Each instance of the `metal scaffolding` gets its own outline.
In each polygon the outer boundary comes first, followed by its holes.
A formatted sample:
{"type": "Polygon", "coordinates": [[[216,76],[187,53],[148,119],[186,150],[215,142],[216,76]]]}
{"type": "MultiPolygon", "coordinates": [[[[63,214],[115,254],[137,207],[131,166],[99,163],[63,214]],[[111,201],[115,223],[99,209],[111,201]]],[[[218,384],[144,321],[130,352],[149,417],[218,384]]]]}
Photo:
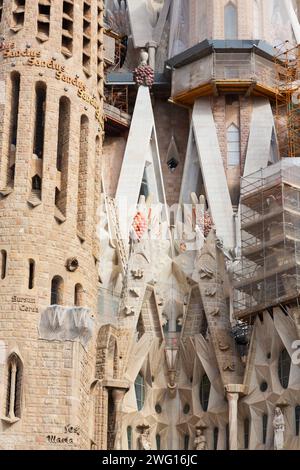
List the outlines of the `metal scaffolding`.
{"type": "Polygon", "coordinates": [[[276,122],[278,143],[281,157],[300,157],[300,44],[296,47],[290,48],[288,41],[276,48],[275,65],[277,85],[276,104],[276,122]]]}
{"type": "Polygon", "coordinates": [[[297,300],[300,287],[300,158],[287,158],[274,165],[242,179],[241,192],[242,259],[240,265],[234,273],[234,285],[235,289],[234,306],[236,317],[242,318],[270,307],[297,300]]]}

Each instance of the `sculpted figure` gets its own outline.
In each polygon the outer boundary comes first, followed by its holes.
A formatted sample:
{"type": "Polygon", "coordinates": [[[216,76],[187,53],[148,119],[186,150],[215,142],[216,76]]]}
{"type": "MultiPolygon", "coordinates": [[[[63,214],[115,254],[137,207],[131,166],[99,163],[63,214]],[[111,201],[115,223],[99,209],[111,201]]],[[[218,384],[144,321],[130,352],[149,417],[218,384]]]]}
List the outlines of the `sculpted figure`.
{"type": "Polygon", "coordinates": [[[203,450],[207,450],[207,444],[206,437],[205,437],[201,428],[197,428],[196,431],[196,436],[194,440],[194,449],[198,451],[203,450]]]}
{"type": "Polygon", "coordinates": [[[274,435],[274,450],[283,450],[284,446],[284,442],[285,422],[284,417],[282,412],[280,408],[276,407],[273,421],[274,435]]]}
{"type": "Polygon", "coordinates": [[[139,438],[139,442],[140,450],[151,450],[150,435],[150,430],[146,428],[144,428],[139,438]]]}

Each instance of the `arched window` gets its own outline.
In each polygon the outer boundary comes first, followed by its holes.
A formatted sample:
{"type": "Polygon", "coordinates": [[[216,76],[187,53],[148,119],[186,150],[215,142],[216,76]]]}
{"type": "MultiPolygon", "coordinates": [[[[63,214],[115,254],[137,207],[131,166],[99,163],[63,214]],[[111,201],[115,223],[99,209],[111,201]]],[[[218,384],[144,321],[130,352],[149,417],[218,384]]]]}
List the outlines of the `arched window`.
{"type": "Polygon", "coordinates": [[[30,290],[33,289],[34,285],[35,267],[35,261],[33,259],[29,259],[29,272],[28,287],[30,290]]]}
{"type": "Polygon", "coordinates": [[[236,166],[240,165],[240,131],[238,127],[234,124],[231,124],[227,130],[227,157],[228,165],[231,166],[236,166]]]}
{"type": "Polygon", "coordinates": [[[253,5],[253,29],[254,35],[253,39],[261,39],[262,35],[262,16],[261,1],[259,0],[254,0],[253,5]]]}
{"type": "Polygon", "coordinates": [[[278,365],[278,373],[280,382],[283,388],[286,389],[288,388],[290,371],[291,365],[291,359],[286,349],[283,349],[279,356],[278,365]]]}
{"type": "Polygon", "coordinates": [[[83,288],[81,284],[77,283],[75,286],[74,293],[74,305],[77,307],[83,306],[83,295],[84,293],[83,288]]]}
{"type": "Polygon", "coordinates": [[[77,231],[79,236],[84,240],[86,235],[87,211],[88,182],[88,172],[89,150],[89,121],[86,115],[81,116],[80,137],[80,146],[79,159],[78,182],[77,211],[77,231]]]}
{"type": "Polygon", "coordinates": [[[160,434],[156,434],[156,444],[157,450],[161,450],[161,438],[160,434]]]}
{"type": "Polygon", "coordinates": [[[184,450],[189,450],[189,434],[185,434],[184,439],[184,450]]]}
{"type": "Polygon", "coordinates": [[[145,384],[143,375],[140,373],[139,373],[135,381],[135,391],[137,403],[137,407],[139,411],[143,408],[145,400],[145,384]]]}
{"type": "Polygon", "coordinates": [[[295,426],[296,436],[299,436],[300,434],[300,405],[297,405],[295,408],[295,426]]]}
{"type": "Polygon", "coordinates": [[[5,173],[5,181],[4,186],[14,187],[15,167],[15,163],[18,129],[19,104],[20,86],[20,74],[17,72],[12,72],[10,79],[10,105],[8,141],[8,150],[7,159],[4,166],[6,170],[5,173]]]}
{"type": "Polygon", "coordinates": [[[40,177],[37,174],[32,177],[32,191],[40,192],[42,187],[42,181],[40,177]]]}
{"type": "Polygon", "coordinates": [[[42,82],[37,82],[35,89],[35,116],[34,139],[33,152],[37,157],[41,159],[43,158],[44,144],[45,116],[46,106],[46,84],[42,82]]]}
{"type": "Polygon", "coordinates": [[[249,448],[249,444],[250,430],[250,422],[249,418],[246,418],[244,421],[244,448],[247,449],[249,448]]]}
{"type": "Polygon", "coordinates": [[[238,37],[238,17],[237,8],[233,3],[229,2],[225,7],[224,14],[224,37],[226,40],[229,39],[237,39],[238,37]]]}
{"type": "Polygon", "coordinates": [[[12,420],[19,418],[21,418],[21,407],[22,387],[23,365],[21,359],[16,355],[18,354],[12,353],[8,359],[7,391],[6,402],[6,417],[12,420]]]}
{"type": "MultiPolygon", "coordinates": [[[[55,201],[56,206],[62,215],[66,217],[67,195],[68,179],[70,136],[70,117],[71,107],[70,100],[64,96],[60,98],[59,107],[59,115],[57,139],[57,158],[56,165],[57,169],[60,173],[60,187],[56,188],[55,201]]],[[[60,218],[60,222],[65,221],[60,218]]]]}
{"type": "Polygon", "coordinates": [[[218,442],[219,432],[219,428],[217,427],[215,427],[213,433],[214,446],[214,450],[217,450],[218,448],[218,442]]]}
{"type": "Polygon", "coordinates": [[[132,450],[132,428],[133,427],[129,426],[127,428],[127,438],[128,446],[128,450],[132,450]]]}
{"type": "Polygon", "coordinates": [[[203,411],[207,411],[209,402],[210,391],[211,385],[208,376],[205,374],[204,374],[201,381],[200,386],[199,392],[200,400],[201,405],[203,409],[203,411]]]}
{"type": "Polygon", "coordinates": [[[6,275],[7,265],[7,254],[6,250],[1,250],[1,278],[2,280],[5,279],[6,275]]]}
{"type": "Polygon", "coordinates": [[[266,414],[265,413],[262,417],[262,438],[263,444],[266,444],[267,437],[268,421],[268,415],[266,414]]]}
{"type": "Polygon", "coordinates": [[[52,278],[51,289],[51,305],[62,305],[63,301],[63,290],[64,282],[61,276],[56,276],[52,278]]]}

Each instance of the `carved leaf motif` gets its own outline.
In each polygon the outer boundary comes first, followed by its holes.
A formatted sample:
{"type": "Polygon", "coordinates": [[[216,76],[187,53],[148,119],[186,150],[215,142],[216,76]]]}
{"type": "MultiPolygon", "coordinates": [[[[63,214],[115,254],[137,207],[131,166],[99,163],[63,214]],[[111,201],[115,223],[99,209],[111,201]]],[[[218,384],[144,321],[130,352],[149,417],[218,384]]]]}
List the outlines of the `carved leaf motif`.
{"type": "Polygon", "coordinates": [[[205,289],[205,295],[210,297],[214,297],[216,295],[217,289],[215,286],[213,287],[209,287],[205,289]]]}
{"type": "Polygon", "coordinates": [[[214,271],[207,266],[205,266],[200,269],[200,278],[202,279],[207,278],[212,279],[214,276],[214,271]]]}
{"type": "Polygon", "coordinates": [[[127,316],[135,315],[135,313],[134,308],[126,305],[124,308],[124,314],[127,316]]]}
{"type": "Polygon", "coordinates": [[[209,312],[209,315],[214,316],[216,316],[220,314],[220,309],[218,308],[217,308],[213,309],[213,310],[209,312]]]}
{"type": "Polygon", "coordinates": [[[226,371],[234,372],[235,370],[235,364],[231,362],[227,362],[229,363],[225,363],[223,367],[223,371],[225,372],[226,371]]]}
{"type": "Polygon", "coordinates": [[[219,349],[222,351],[226,351],[231,347],[227,344],[225,344],[221,341],[219,341],[219,349]]]}

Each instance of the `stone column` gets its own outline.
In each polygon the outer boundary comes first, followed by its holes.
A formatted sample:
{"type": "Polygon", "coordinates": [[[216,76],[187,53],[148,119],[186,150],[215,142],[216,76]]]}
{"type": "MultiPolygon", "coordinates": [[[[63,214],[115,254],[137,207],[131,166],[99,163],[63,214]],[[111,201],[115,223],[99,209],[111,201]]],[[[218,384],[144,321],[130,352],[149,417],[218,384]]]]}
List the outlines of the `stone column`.
{"type": "Polygon", "coordinates": [[[115,435],[114,450],[121,450],[122,448],[121,438],[122,434],[122,407],[124,396],[128,389],[121,388],[123,389],[114,388],[112,391],[112,397],[114,402],[115,424],[115,435]]]}
{"type": "Polygon", "coordinates": [[[152,42],[147,43],[149,58],[149,64],[154,71],[155,69],[155,65],[156,53],[157,43],[154,41],[150,41],[152,42]]]}
{"type": "Polygon", "coordinates": [[[229,408],[229,450],[238,450],[238,402],[240,395],[245,394],[245,386],[238,384],[228,385],[225,387],[226,393],[226,397],[228,402],[229,408]]]}
{"type": "Polygon", "coordinates": [[[227,393],[227,398],[229,406],[229,446],[230,450],[238,450],[238,440],[237,417],[237,413],[239,394],[237,393],[227,393]]]}

